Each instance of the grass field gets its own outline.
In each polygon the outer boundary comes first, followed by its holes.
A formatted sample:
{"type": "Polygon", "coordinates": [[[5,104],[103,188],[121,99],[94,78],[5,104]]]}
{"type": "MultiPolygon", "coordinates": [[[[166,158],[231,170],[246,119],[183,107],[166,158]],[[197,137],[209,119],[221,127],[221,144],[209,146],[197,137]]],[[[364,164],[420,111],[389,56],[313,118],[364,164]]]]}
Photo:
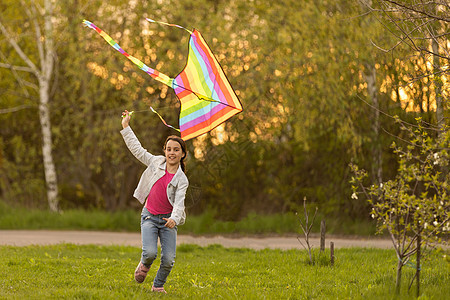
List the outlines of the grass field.
{"type": "MultiPolygon", "coordinates": [[[[394,299],[394,285],[396,258],[393,250],[366,249],[362,248],[338,249],[336,253],[336,262],[333,267],[328,263],[327,254],[318,257],[315,265],[307,264],[307,253],[303,250],[291,250],[287,251],[267,250],[231,249],[216,245],[203,248],[192,245],[180,245],[177,250],[177,258],[175,266],[165,286],[169,294],[165,295],[151,293],[151,283],[159,262],[150,269],[149,276],[143,284],[134,283],[133,273],[139,259],[140,249],[135,247],[113,246],[77,246],[70,244],[63,244],[55,246],[0,247],[0,299],[146,299],[152,297],[164,299],[341,299],[394,299]]],[[[421,275],[422,289],[421,299],[447,299],[450,292],[450,268],[442,253],[433,255],[423,262],[421,275]]],[[[404,267],[402,293],[398,299],[414,299],[414,287],[408,293],[408,285],[414,272],[413,268],[404,267]]]]}
{"type": "MultiPolygon", "coordinates": [[[[51,212],[47,210],[33,210],[9,206],[0,200],[0,229],[44,229],[67,230],[101,230],[135,232],[140,232],[140,210],[125,210],[112,213],[98,210],[67,210],[60,214],[51,212]]],[[[299,219],[292,213],[273,215],[264,215],[250,214],[241,220],[234,222],[217,220],[213,211],[208,211],[196,216],[188,214],[185,225],[179,227],[179,234],[277,234],[296,233],[300,232],[299,219]]],[[[375,234],[375,224],[368,221],[356,220],[327,218],[327,234],[339,234],[368,236],[375,234]]],[[[321,219],[319,215],[312,232],[319,232],[321,219]]]]}

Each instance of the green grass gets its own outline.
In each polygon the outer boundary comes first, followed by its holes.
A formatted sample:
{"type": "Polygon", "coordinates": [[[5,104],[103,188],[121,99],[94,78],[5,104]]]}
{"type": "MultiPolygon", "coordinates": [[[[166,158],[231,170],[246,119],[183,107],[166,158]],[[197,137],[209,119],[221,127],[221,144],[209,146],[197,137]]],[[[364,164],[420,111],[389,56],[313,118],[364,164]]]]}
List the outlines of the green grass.
{"type": "MultiPolygon", "coordinates": [[[[343,299],[393,299],[396,258],[392,250],[369,249],[361,248],[339,249],[335,252],[336,262],[334,266],[330,266],[325,255],[321,257],[316,265],[307,264],[307,253],[302,250],[288,250],[290,251],[236,249],[213,245],[204,248],[193,245],[180,245],[177,250],[177,261],[165,286],[168,295],[155,294],[151,292],[151,282],[156,272],[159,261],[150,269],[149,278],[142,284],[138,284],[133,281],[133,273],[140,255],[140,249],[135,247],[115,246],[77,246],[70,244],[62,244],[54,246],[38,246],[20,247],[4,246],[0,247],[0,299],[146,299],[152,297],[164,299],[343,299]]],[[[421,277],[422,287],[422,299],[447,299],[450,289],[450,269],[442,254],[436,254],[423,262],[421,277]]],[[[403,275],[404,280],[402,292],[399,299],[414,299],[414,288],[408,293],[407,286],[414,272],[414,268],[405,268],[403,275]]]]}
{"type": "MultiPolygon", "coordinates": [[[[44,210],[13,208],[0,201],[0,229],[43,229],[66,230],[100,230],[134,232],[140,232],[140,210],[125,210],[112,213],[98,210],[67,210],[60,214],[44,210]]],[[[235,222],[217,220],[215,211],[207,211],[200,215],[188,215],[185,225],[179,227],[179,234],[288,234],[300,232],[299,219],[292,213],[273,215],[263,215],[251,214],[239,221],[235,222]]],[[[327,234],[334,234],[361,235],[366,236],[375,234],[375,224],[357,220],[327,218],[327,234]]],[[[317,216],[313,232],[318,233],[320,229],[320,218],[317,216]]]]}

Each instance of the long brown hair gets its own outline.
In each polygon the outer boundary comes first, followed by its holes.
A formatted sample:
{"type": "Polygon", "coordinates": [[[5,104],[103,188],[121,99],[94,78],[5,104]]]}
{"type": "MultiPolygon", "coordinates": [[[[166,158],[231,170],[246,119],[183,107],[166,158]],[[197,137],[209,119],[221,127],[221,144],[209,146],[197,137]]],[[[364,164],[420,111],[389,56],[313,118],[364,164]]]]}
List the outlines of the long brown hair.
{"type": "Polygon", "coordinates": [[[162,149],[166,150],[166,146],[168,142],[168,141],[172,140],[178,142],[180,145],[184,154],[180,161],[180,164],[183,172],[185,172],[186,168],[184,160],[185,159],[187,155],[186,144],[184,140],[180,137],[175,135],[170,135],[172,136],[168,136],[164,144],[164,148],[162,149]]]}

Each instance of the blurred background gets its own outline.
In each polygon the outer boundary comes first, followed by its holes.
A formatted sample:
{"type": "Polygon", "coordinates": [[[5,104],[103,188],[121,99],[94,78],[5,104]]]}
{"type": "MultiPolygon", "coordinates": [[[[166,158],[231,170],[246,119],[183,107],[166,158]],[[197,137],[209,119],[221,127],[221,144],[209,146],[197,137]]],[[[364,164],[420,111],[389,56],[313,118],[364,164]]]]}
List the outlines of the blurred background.
{"type": "MultiPolygon", "coordinates": [[[[435,31],[406,31],[407,20],[399,28],[395,13],[388,10],[385,1],[365,1],[229,0],[163,0],[99,1],[95,0],[33,1],[1,0],[0,5],[0,201],[3,210],[102,211],[113,213],[130,210],[139,213],[140,204],[132,195],[144,167],[130,154],[121,137],[121,112],[125,109],[136,111],[131,124],[143,146],[153,154],[162,154],[162,145],[168,135],[178,133],[164,125],[149,109],[150,104],[171,124],[177,127],[180,106],[173,90],[154,80],[112,48],[92,30],[82,26],[83,18],[91,21],[117,41],[125,51],[173,78],[185,67],[189,36],[184,30],[148,23],[145,18],[172,23],[200,31],[220,63],[242,103],[244,110],[208,134],[188,141],[187,175],[191,183],[186,198],[187,214],[193,216],[206,215],[213,220],[235,222],[253,216],[293,215],[303,211],[303,198],[324,218],[333,219],[338,224],[346,221],[370,223],[370,207],[366,200],[352,196],[350,162],[355,163],[369,172],[369,182],[380,183],[395,176],[398,167],[391,143],[402,144],[404,136],[393,116],[413,124],[418,116],[434,127],[443,122],[448,124],[449,86],[448,78],[449,22],[438,20],[432,24],[435,31]],[[409,41],[407,35],[415,33],[422,38],[409,41]]],[[[445,15],[449,4],[437,8],[436,14],[445,15]]]]}

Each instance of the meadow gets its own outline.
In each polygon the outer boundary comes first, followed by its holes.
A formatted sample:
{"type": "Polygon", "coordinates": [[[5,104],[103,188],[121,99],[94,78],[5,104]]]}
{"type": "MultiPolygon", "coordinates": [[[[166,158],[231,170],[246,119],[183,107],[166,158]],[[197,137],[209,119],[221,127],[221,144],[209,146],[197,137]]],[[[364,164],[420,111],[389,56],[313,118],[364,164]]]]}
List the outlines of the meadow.
{"type": "MultiPolygon", "coordinates": [[[[151,282],[156,272],[159,261],[150,269],[149,276],[143,284],[134,283],[133,274],[140,255],[140,248],[123,246],[78,246],[71,244],[61,244],[52,246],[34,246],[22,247],[0,246],[0,299],[142,299],[153,297],[165,299],[341,299],[414,299],[414,287],[408,292],[408,285],[414,273],[414,268],[404,267],[402,291],[399,298],[394,296],[396,258],[393,250],[359,248],[337,249],[335,265],[331,266],[328,260],[329,253],[316,253],[316,262],[313,266],[307,262],[307,252],[299,249],[284,251],[266,249],[258,251],[247,249],[225,248],[218,245],[203,247],[192,245],[182,245],[178,246],[176,263],[166,284],[167,295],[151,293],[151,282]]],[[[421,299],[447,299],[450,292],[450,270],[449,263],[442,253],[435,253],[423,262],[421,275],[422,293],[421,299]]]]}
{"type": "MultiPolygon", "coordinates": [[[[76,209],[66,210],[61,213],[55,213],[47,210],[33,209],[27,209],[19,206],[15,207],[8,205],[0,200],[0,229],[24,229],[28,230],[39,229],[62,230],[99,230],[129,232],[140,232],[140,210],[123,210],[115,212],[110,212],[99,210],[88,210],[76,209]]],[[[260,215],[252,213],[237,221],[218,220],[216,211],[208,210],[200,215],[193,215],[189,214],[184,225],[179,227],[179,233],[199,235],[212,234],[291,234],[301,232],[299,224],[299,217],[292,213],[269,215],[260,215]]],[[[367,236],[373,236],[376,230],[374,222],[368,221],[326,217],[328,234],[337,234],[367,236]]],[[[323,217],[318,215],[312,231],[318,233],[320,229],[320,221],[323,217]]]]}

